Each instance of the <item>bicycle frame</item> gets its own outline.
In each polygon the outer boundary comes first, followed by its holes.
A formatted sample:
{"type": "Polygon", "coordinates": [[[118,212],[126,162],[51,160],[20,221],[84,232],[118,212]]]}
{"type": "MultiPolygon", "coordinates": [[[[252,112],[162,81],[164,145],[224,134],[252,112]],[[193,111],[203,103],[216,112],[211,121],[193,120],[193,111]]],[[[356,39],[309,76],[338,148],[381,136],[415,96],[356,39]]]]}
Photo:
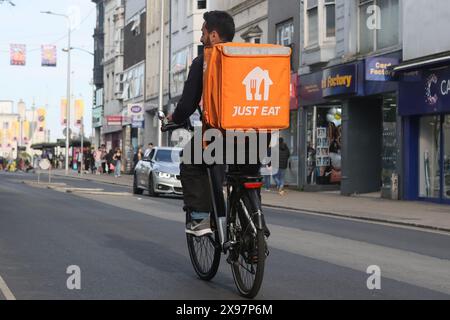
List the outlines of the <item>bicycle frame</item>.
{"type": "Polygon", "coordinates": [[[221,250],[225,253],[234,245],[228,237],[228,221],[231,214],[232,204],[240,199],[243,191],[248,192],[251,207],[253,212],[244,211],[247,220],[253,232],[256,234],[257,230],[263,230],[264,226],[264,220],[261,207],[260,197],[258,193],[258,189],[246,189],[243,182],[259,180],[261,177],[245,177],[238,174],[233,175],[229,174],[226,175],[227,181],[227,201],[224,200],[223,193],[222,180],[215,175],[213,170],[220,170],[220,168],[208,167],[207,169],[210,185],[213,212],[219,237],[219,242],[221,250]]]}

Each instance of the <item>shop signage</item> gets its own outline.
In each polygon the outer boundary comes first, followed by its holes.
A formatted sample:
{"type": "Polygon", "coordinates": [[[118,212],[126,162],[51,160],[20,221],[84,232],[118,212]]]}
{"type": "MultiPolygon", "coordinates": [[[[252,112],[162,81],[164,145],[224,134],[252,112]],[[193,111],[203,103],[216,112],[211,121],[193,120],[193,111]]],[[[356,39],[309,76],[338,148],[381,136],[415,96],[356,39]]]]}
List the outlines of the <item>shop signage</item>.
{"type": "Polygon", "coordinates": [[[114,115],[110,116],[106,116],[107,124],[109,126],[122,126],[122,121],[123,117],[120,115],[114,115]]]}
{"type": "Polygon", "coordinates": [[[400,63],[398,58],[380,57],[372,57],[366,59],[366,80],[371,81],[392,81],[392,68],[400,63]]]}
{"type": "Polygon", "coordinates": [[[298,74],[295,72],[291,74],[290,91],[290,110],[297,110],[298,106],[298,95],[297,91],[298,79],[298,74]]]}
{"type": "Polygon", "coordinates": [[[92,124],[94,128],[98,128],[98,127],[102,126],[103,112],[103,107],[97,107],[92,109],[92,124]]]}
{"type": "Polygon", "coordinates": [[[341,95],[349,95],[358,93],[358,90],[363,88],[363,83],[359,83],[362,77],[358,77],[358,70],[362,67],[362,63],[354,63],[323,70],[323,71],[299,76],[299,97],[301,105],[321,104],[326,102],[325,98],[328,98],[341,95]]]}
{"type": "Polygon", "coordinates": [[[450,112],[450,67],[422,72],[421,77],[415,81],[402,81],[400,84],[399,110],[401,115],[405,115],[426,114],[433,113],[450,112]]]}
{"type": "Polygon", "coordinates": [[[357,92],[357,66],[358,65],[354,64],[349,65],[341,66],[324,70],[321,84],[323,92],[323,97],[328,97],[346,94],[353,94],[357,92]]]}
{"type": "Polygon", "coordinates": [[[300,75],[299,80],[299,94],[300,104],[303,105],[319,104],[325,102],[323,98],[321,85],[322,77],[322,72],[317,72],[315,73],[303,75],[300,75]]]}
{"type": "Polygon", "coordinates": [[[128,107],[128,116],[130,117],[131,123],[132,128],[144,128],[144,106],[141,102],[136,104],[129,104],[128,107]]]}

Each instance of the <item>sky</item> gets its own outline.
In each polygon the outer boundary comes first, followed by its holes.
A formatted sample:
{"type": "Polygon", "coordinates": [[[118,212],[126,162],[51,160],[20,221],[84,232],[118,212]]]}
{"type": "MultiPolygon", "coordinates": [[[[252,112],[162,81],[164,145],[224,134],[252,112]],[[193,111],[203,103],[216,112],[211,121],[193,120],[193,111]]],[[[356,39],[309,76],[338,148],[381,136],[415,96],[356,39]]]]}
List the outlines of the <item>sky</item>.
{"type": "MultiPolygon", "coordinates": [[[[67,20],[63,17],[41,14],[41,10],[70,15],[72,32],[71,47],[78,48],[93,52],[93,36],[96,20],[96,8],[94,3],[89,0],[11,0],[16,6],[12,6],[6,2],[0,3],[0,100],[12,100],[16,104],[21,98],[30,109],[34,100],[36,108],[45,106],[47,110],[47,129],[51,129],[51,142],[63,137],[60,122],[60,100],[66,96],[67,86],[67,53],[61,50],[67,48],[68,38],[68,27],[67,20]],[[57,67],[41,67],[41,48],[42,44],[54,44],[57,48],[57,67]],[[10,44],[25,44],[27,52],[26,66],[10,66],[10,44]]],[[[85,129],[85,135],[90,136],[92,132],[92,106],[93,88],[92,84],[93,72],[93,56],[83,51],[74,49],[71,54],[72,84],[72,94],[77,98],[82,98],[85,103],[84,119],[85,129]]]]}

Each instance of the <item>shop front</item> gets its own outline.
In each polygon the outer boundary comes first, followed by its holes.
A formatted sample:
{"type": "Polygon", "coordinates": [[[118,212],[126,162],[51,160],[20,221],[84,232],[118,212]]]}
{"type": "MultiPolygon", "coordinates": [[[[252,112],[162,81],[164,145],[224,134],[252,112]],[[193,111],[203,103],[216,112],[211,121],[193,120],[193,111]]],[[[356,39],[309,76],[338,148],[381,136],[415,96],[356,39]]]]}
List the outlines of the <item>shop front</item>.
{"type": "Polygon", "coordinates": [[[385,198],[398,198],[398,190],[394,180],[398,178],[399,155],[396,142],[399,136],[399,129],[397,125],[397,84],[387,74],[388,66],[398,64],[399,52],[390,56],[376,57],[326,69],[310,74],[300,76],[300,103],[302,115],[300,146],[301,150],[300,173],[301,188],[307,191],[323,191],[338,190],[345,195],[377,192],[385,198]]]}
{"type": "Polygon", "coordinates": [[[290,125],[288,129],[280,132],[280,136],[282,137],[289,148],[291,156],[290,155],[289,165],[286,171],[285,178],[285,184],[291,186],[298,187],[298,165],[299,161],[298,144],[298,127],[299,117],[298,90],[297,92],[299,78],[297,72],[291,73],[290,106],[290,125]]]}
{"type": "Polygon", "coordinates": [[[409,200],[420,200],[450,204],[450,65],[441,65],[408,71],[400,75],[399,109],[404,125],[405,181],[404,179],[405,198],[409,200]]]}

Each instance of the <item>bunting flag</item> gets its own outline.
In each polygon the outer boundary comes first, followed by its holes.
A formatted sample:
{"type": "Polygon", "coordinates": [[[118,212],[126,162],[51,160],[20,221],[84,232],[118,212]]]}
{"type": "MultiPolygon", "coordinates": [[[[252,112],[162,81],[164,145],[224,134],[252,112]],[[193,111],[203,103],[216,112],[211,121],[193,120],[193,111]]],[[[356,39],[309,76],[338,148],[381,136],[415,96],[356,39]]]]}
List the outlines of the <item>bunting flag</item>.
{"type": "Polygon", "coordinates": [[[56,53],[57,55],[56,46],[52,45],[42,45],[41,48],[42,61],[41,65],[44,67],[56,67],[57,58],[56,53]]]}
{"type": "Polygon", "coordinates": [[[13,135],[13,130],[12,126],[10,126],[6,133],[6,139],[7,147],[10,147],[12,145],[13,135]]]}
{"type": "Polygon", "coordinates": [[[26,120],[22,122],[22,126],[23,142],[26,146],[28,144],[30,137],[30,122],[26,120]]]}
{"type": "Polygon", "coordinates": [[[43,132],[45,131],[46,123],[46,112],[45,108],[39,108],[37,109],[38,121],[38,132],[43,132]]]}
{"type": "Polygon", "coordinates": [[[78,99],[76,100],[75,101],[75,116],[76,126],[81,128],[82,118],[84,114],[84,102],[82,99],[78,99]]]}
{"type": "Polygon", "coordinates": [[[66,116],[67,103],[67,99],[61,99],[60,106],[60,122],[61,126],[66,126],[67,121],[66,116]]]}
{"type": "Polygon", "coordinates": [[[19,121],[16,120],[12,122],[12,139],[13,141],[17,141],[19,139],[20,131],[20,126],[19,121]]]}
{"type": "Polygon", "coordinates": [[[11,44],[10,47],[10,57],[11,65],[20,66],[24,66],[26,63],[26,45],[22,44],[11,44]]]}

